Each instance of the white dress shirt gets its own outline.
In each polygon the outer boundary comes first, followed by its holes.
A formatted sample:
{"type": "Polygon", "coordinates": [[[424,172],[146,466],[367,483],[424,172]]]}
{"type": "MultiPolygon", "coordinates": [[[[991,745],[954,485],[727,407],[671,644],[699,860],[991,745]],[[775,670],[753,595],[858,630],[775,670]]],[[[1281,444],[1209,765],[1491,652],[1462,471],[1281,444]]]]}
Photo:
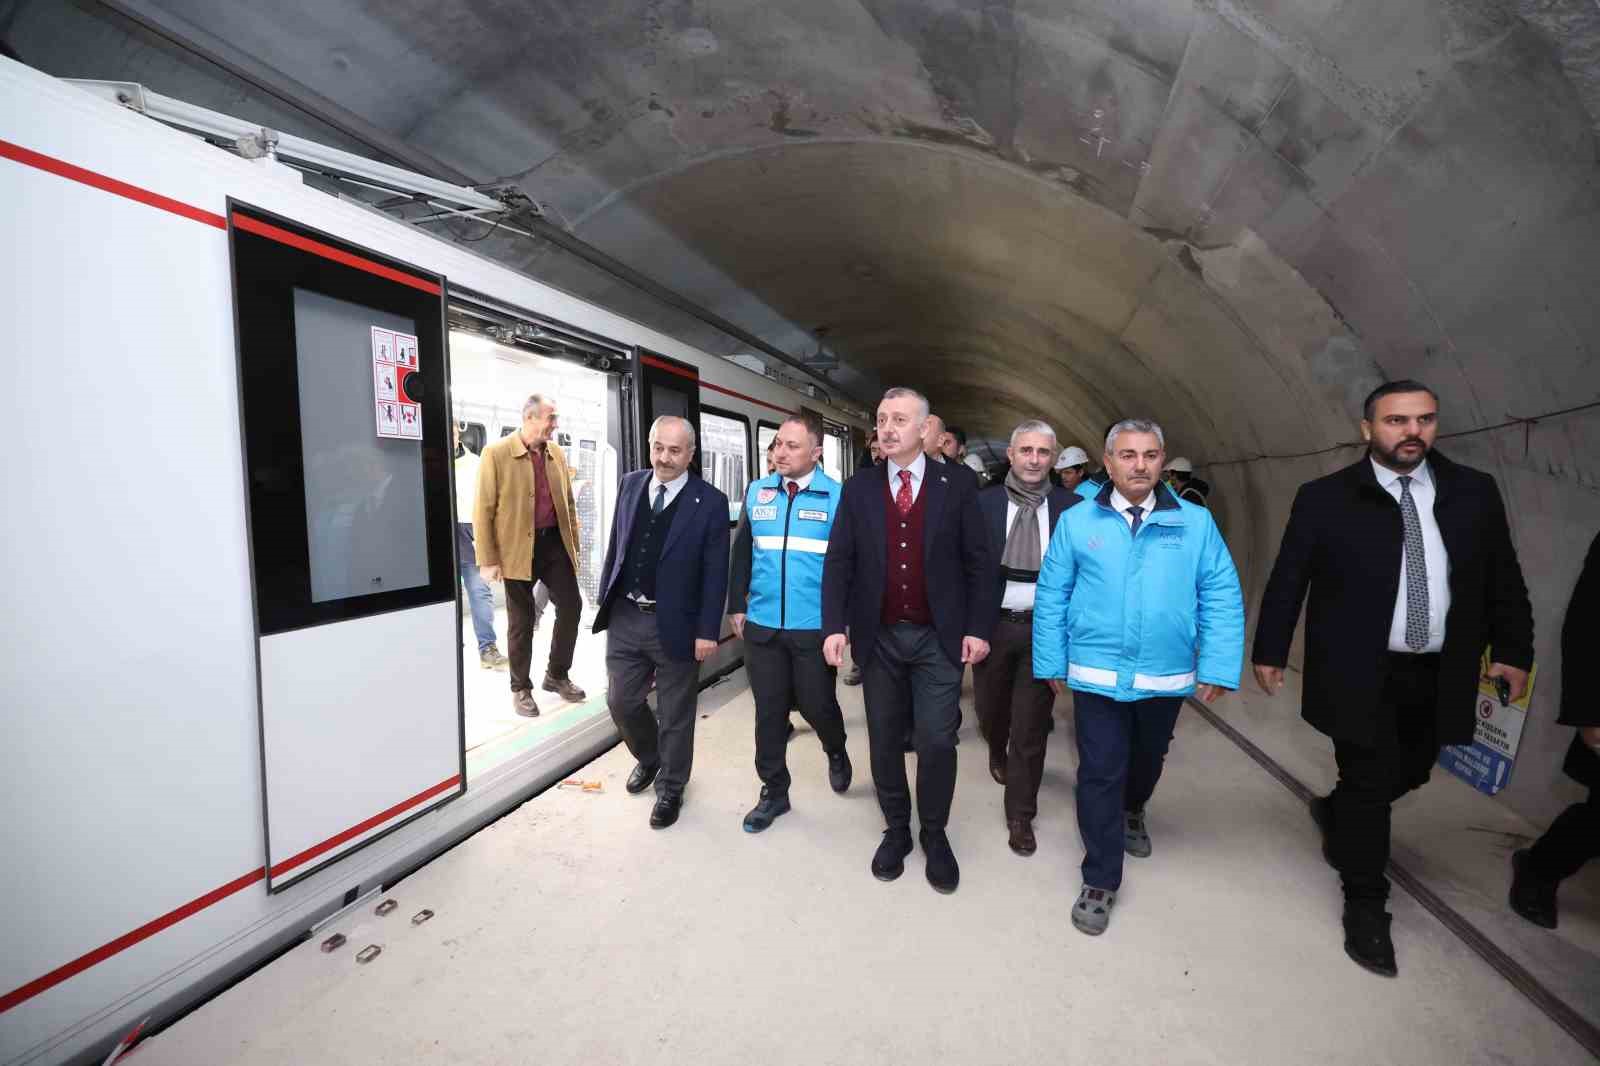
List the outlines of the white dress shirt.
{"type": "Polygon", "coordinates": [[[817,468],[814,465],[804,476],[796,478],[792,478],[780,476],[780,487],[787,493],[787,484],[792,480],[797,486],[797,492],[806,490],[812,481],[817,468]]]}
{"type": "MultiPolygon", "coordinates": [[[[1033,610],[1035,601],[1036,583],[1006,580],[1001,607],[1006,610],[1021,611],[1033,610]]],[[[1049,501],[1045,498],[1036,509],[1041,551],[1041,560],[1050,542],[1049,521],[1049,501]]],[[[1020,509],[1016,503],[1008,499],[1005,527],[1008,536],[1020,509]]]]}
{"type": "Polygon", "coordinates": [[[888,473],[888,482],[891,497],[896,497],[902,484],[899,474],[902,469],[909,470],[912,476],[911,483],[913,504],[919,496],[927,465],[927,456],[919,453],[910,465],[902,467],[891,459],[886,462],[888,473]]]}
{"type": "MultiPolygon", "coordinates": [[[[1135,505],[1121,494],[1119,490],[1113,488],[1109,501],[1114,509],[1124,518],[1131,528],[1133,523],[1134,516],[1128,510],[1135,505]]],[[[1154,509],[1156,498],[1156,493],[1153,489],[1142,503],[1138,504],[1142,509],[1140,515],[1141,524],[1148,520],[1154,509]]]]}
{"type": "MultiPolygon", "coordinates": [[[[1451,599],[1449,584],[1449,558],[1434,515],[1436,492],[1429,465],[1425,461],[1411,472],[1410,494],[1415,505],[1422,535],[1427,576],[1429,608],[1429,638],[1421,653],[1441,652],[1444,638],[1445,622],[1451,599]]],[[[1392,614],[1388,645],[1390,651],[1408,653],[1415,651],[1406,644],[1407,584],[1408,568],[1402,541],[1399,551],[1400,573],[1396,601],[1392,614]]],[[[1403,476],[1372,460],[1373,470],[1379,484],[1398,502],[1402,493],[1399,478],[1403,476]]]]}
{"type": "MultiPolygon", "coordinates": [[[[688,473],[687,469],[670,482],[664,483],[667,491],[662,505],[663,509],[672,504],[686,484],[688,473]]],[[[656,475],[652,474],[646,501],[646,509],[653,508],[657,491],[663,484],[656,475]]]]}

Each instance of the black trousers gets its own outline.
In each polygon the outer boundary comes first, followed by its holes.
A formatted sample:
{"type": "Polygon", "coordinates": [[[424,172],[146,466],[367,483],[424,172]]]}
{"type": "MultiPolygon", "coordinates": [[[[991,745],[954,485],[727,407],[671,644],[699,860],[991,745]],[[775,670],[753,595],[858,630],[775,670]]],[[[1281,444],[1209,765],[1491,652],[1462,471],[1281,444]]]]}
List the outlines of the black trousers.
{"type": "Polygon", "coordinates": [[[774,796],[787,794],[791,781],[786,761],[789,710],[797,705],[802,716],[813,727],[825,751],[834,752],[845,749],[846,735],[841,711],[835,697],[836,670],[823,659],[821,630],[779,630],[746,621],[744,632],[746,666],[755,703],[755,766],[759,778],[774,796]]]}
{"type": "Polygon", "coordinates": [[[632,756],[644,766],[661,766],[654,786],[658,795],[682,795],[692,770],[694,732],[698,694],[699,662],[668,658],[660,643],[656,614],[640,611],[631,600],[619,596],[612,607],[607,635],[608,710],[632,756]],[[646,700],[653,679],[658,705],[653,713],[646,700]]]}
{"type": "Polygon", "coordinates": [[[1438,756],[1436,705],[1438,656],[1388,653],[1379,716],[1381,725],[1379,740],[1370,746],[1334,739],[1339,781],[1332,795],[1332,853],[1341,873],[1346,901],[1381,902],[1388,897],[1389,883],[1383,872],[1390,855],[1391,803],[1426,783],[1438,756]]]}
{"type": "Polygon", "coordinates": [[[881,628],[863,676],[872,773],[880,806],[889,829],[909,829],[912,802],[905,765],[904,740],[910,731],[918,758],[916,792],[918,818],[922,828],[943,830],[948,822],[956,780],[956,743],[960,720],[959,698],[962,669],[947,658],[932,627],[901,623],[881,628]]]}
{"type": "Polygon", "coordinates": [[[1545,881],[1558,882],[1574,874],[1588,861],[1600,856],[1600,788],[1591,788],[1586,800],[1568,807],[1531,848],[1529,859],[1532,872],[1545,881]]]}
{"type": "Polygon", "coordinates": [[[548,527],[536,532],[532,580],[505,580],[508,621],[507,639],[511,689],[515,692],[534,688],[530,675],[533,631],[538,615],[535,604],[535,585],[542,582],[556,608],[556,618],[546,673],[554,679],[566,679],[572,663],[582,607],[582,596],[573,566],[557,527],[548,527]]]}
{"type": "Polygon", "coordinates": [[[1037,800],[1045,758],[1048,728],[1055,697],[1047,682],[1033,679],[1031,621],[1010,620],[1003,612],[993,631],[989,656],[973,667],[974,693],[977,715],[988,744],[991,759],[1006,764],[1004,807],[1007,820],[1031,820],[1037,816],[1037,800]]]}

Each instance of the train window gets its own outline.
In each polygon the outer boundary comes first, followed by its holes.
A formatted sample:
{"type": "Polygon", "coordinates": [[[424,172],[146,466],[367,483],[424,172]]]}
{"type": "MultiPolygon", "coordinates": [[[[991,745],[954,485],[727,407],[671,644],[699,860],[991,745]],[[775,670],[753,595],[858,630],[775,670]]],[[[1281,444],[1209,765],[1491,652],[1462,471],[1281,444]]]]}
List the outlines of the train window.
{"type": "Polygon", "coordinates": [[[759,421],[757,425],[757,453],[762,475],[768,473],[767,450],[776,436],[779,428],[777,424],[765,421],[759,421]]]}
{"type": "Polygon", "coordinates": [[[474,454],[480,454],[487,441],[487,430],[483,423],[464,421],[459,421],[458,425],[460,441],[463,446],[474,454]]]}
{"type": "Polygon", "coordinates": [[[837,481],[843,481],[843,443],[841,437],[830,427],[823,437],[823,453],[822,464],[825,471],[830,477],[837,481]]]}
{"type": "Polygon", "coordinates": [[[749,426],[746,418],[729,411],[715,409],[702,404],[700,409],[699,454],[702,477],[728,496],[730,522],[736,522],[742,510],[744,495],[750,479],[750,447],[749,426]]]}

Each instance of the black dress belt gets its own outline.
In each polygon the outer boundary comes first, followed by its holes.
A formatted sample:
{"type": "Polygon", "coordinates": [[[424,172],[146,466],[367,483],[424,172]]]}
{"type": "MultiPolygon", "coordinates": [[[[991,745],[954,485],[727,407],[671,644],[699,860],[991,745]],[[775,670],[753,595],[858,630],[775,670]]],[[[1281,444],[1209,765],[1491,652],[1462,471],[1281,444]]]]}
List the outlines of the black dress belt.
{"type": "Polygon", "coordinates": [[[657,606],[655,601],[644,601],[632,599],[631,597],[624,597],[624,599],[642,613],[648,614],[652,614],[656,613],[657,606]]]}
{"type": "Polygon", "coordinates": [[[1032,624],[1033,610],[1013,610],[1001,608],[1000,615],[1001,619],[1014,624],[1032,624]]]}

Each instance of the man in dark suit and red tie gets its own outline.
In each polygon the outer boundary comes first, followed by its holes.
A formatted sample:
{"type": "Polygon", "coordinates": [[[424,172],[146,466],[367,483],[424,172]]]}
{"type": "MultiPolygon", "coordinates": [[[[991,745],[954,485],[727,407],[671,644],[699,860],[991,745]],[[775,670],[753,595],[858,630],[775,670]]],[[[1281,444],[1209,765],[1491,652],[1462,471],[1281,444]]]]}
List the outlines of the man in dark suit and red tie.
{"type": "Polygon", "coordinates": [[[595,632],[608,631],[606,656],[609,712],[637,763],[625,786],[634,795],[655,784],[657,799],[650,816],[650,827],[662,830],[677,821],[691,769],[700,664],[716,650],[722,627],[729,568],[728,502],[725,495],[688,469],[696,449],[693,425],[674,415],[657,418],[649,433],[651,469],[631,472],[622,479],[605,563],[595,632]],[[645,700],[654,679],[658,706],[653,715],[645,700]]]}
{"type": "Polygon", "coordinates": [[[1369,452],[1352,466],[1300,486],[1262,602],[1252,658],[1257,682],[1269,696],[1280,689],[1302,603],[1308,599],[1301,699],[1303,718],[1333,741],[1339,781],[1330,796],[1313,799],[1310,813],[1324,835],[1324,855],[1343,877],[1345,951],[1358,965],[1384,976],[1397,975],[1384,872],[1390,853],[1391,804],[1427,781],[1441,745],[1471,743],[1475,728],[1475,696],[1482,653],[1489,648],[1488,676],[1504,680],[1509,700],[1521,697],[1533,659],[1532,610],[1494,478],[1431,451],[1438,432],[1438,397],[1423,384],[1404,379],[1378,387],[1365,401],[1361,429],[1369,452]]]}
{"type": "Polygon", "coordinates": [[[955,787],[960,685],[964,664],[981,662],[988,653],[999,579],[977,502],[975,479],[929,461],[922,448],[930,408],[924,396],[906,387],[886,391],[877,411],[877,433],[886,463],[854,474],[843,488],[826,555],[823,578],[824,655],[832,666],[842,665],[847,641],[864,669],[864,688],[873,778],[887,826],[870,868],[879,880],[893,880],[903,873],[905,857],[911,852],[911,800],[902,743],[909,727],[917,755],[916,803],[928,882],[939,892],[954,892],[959,882],[959,867],[946,832],[955,787]]]}

